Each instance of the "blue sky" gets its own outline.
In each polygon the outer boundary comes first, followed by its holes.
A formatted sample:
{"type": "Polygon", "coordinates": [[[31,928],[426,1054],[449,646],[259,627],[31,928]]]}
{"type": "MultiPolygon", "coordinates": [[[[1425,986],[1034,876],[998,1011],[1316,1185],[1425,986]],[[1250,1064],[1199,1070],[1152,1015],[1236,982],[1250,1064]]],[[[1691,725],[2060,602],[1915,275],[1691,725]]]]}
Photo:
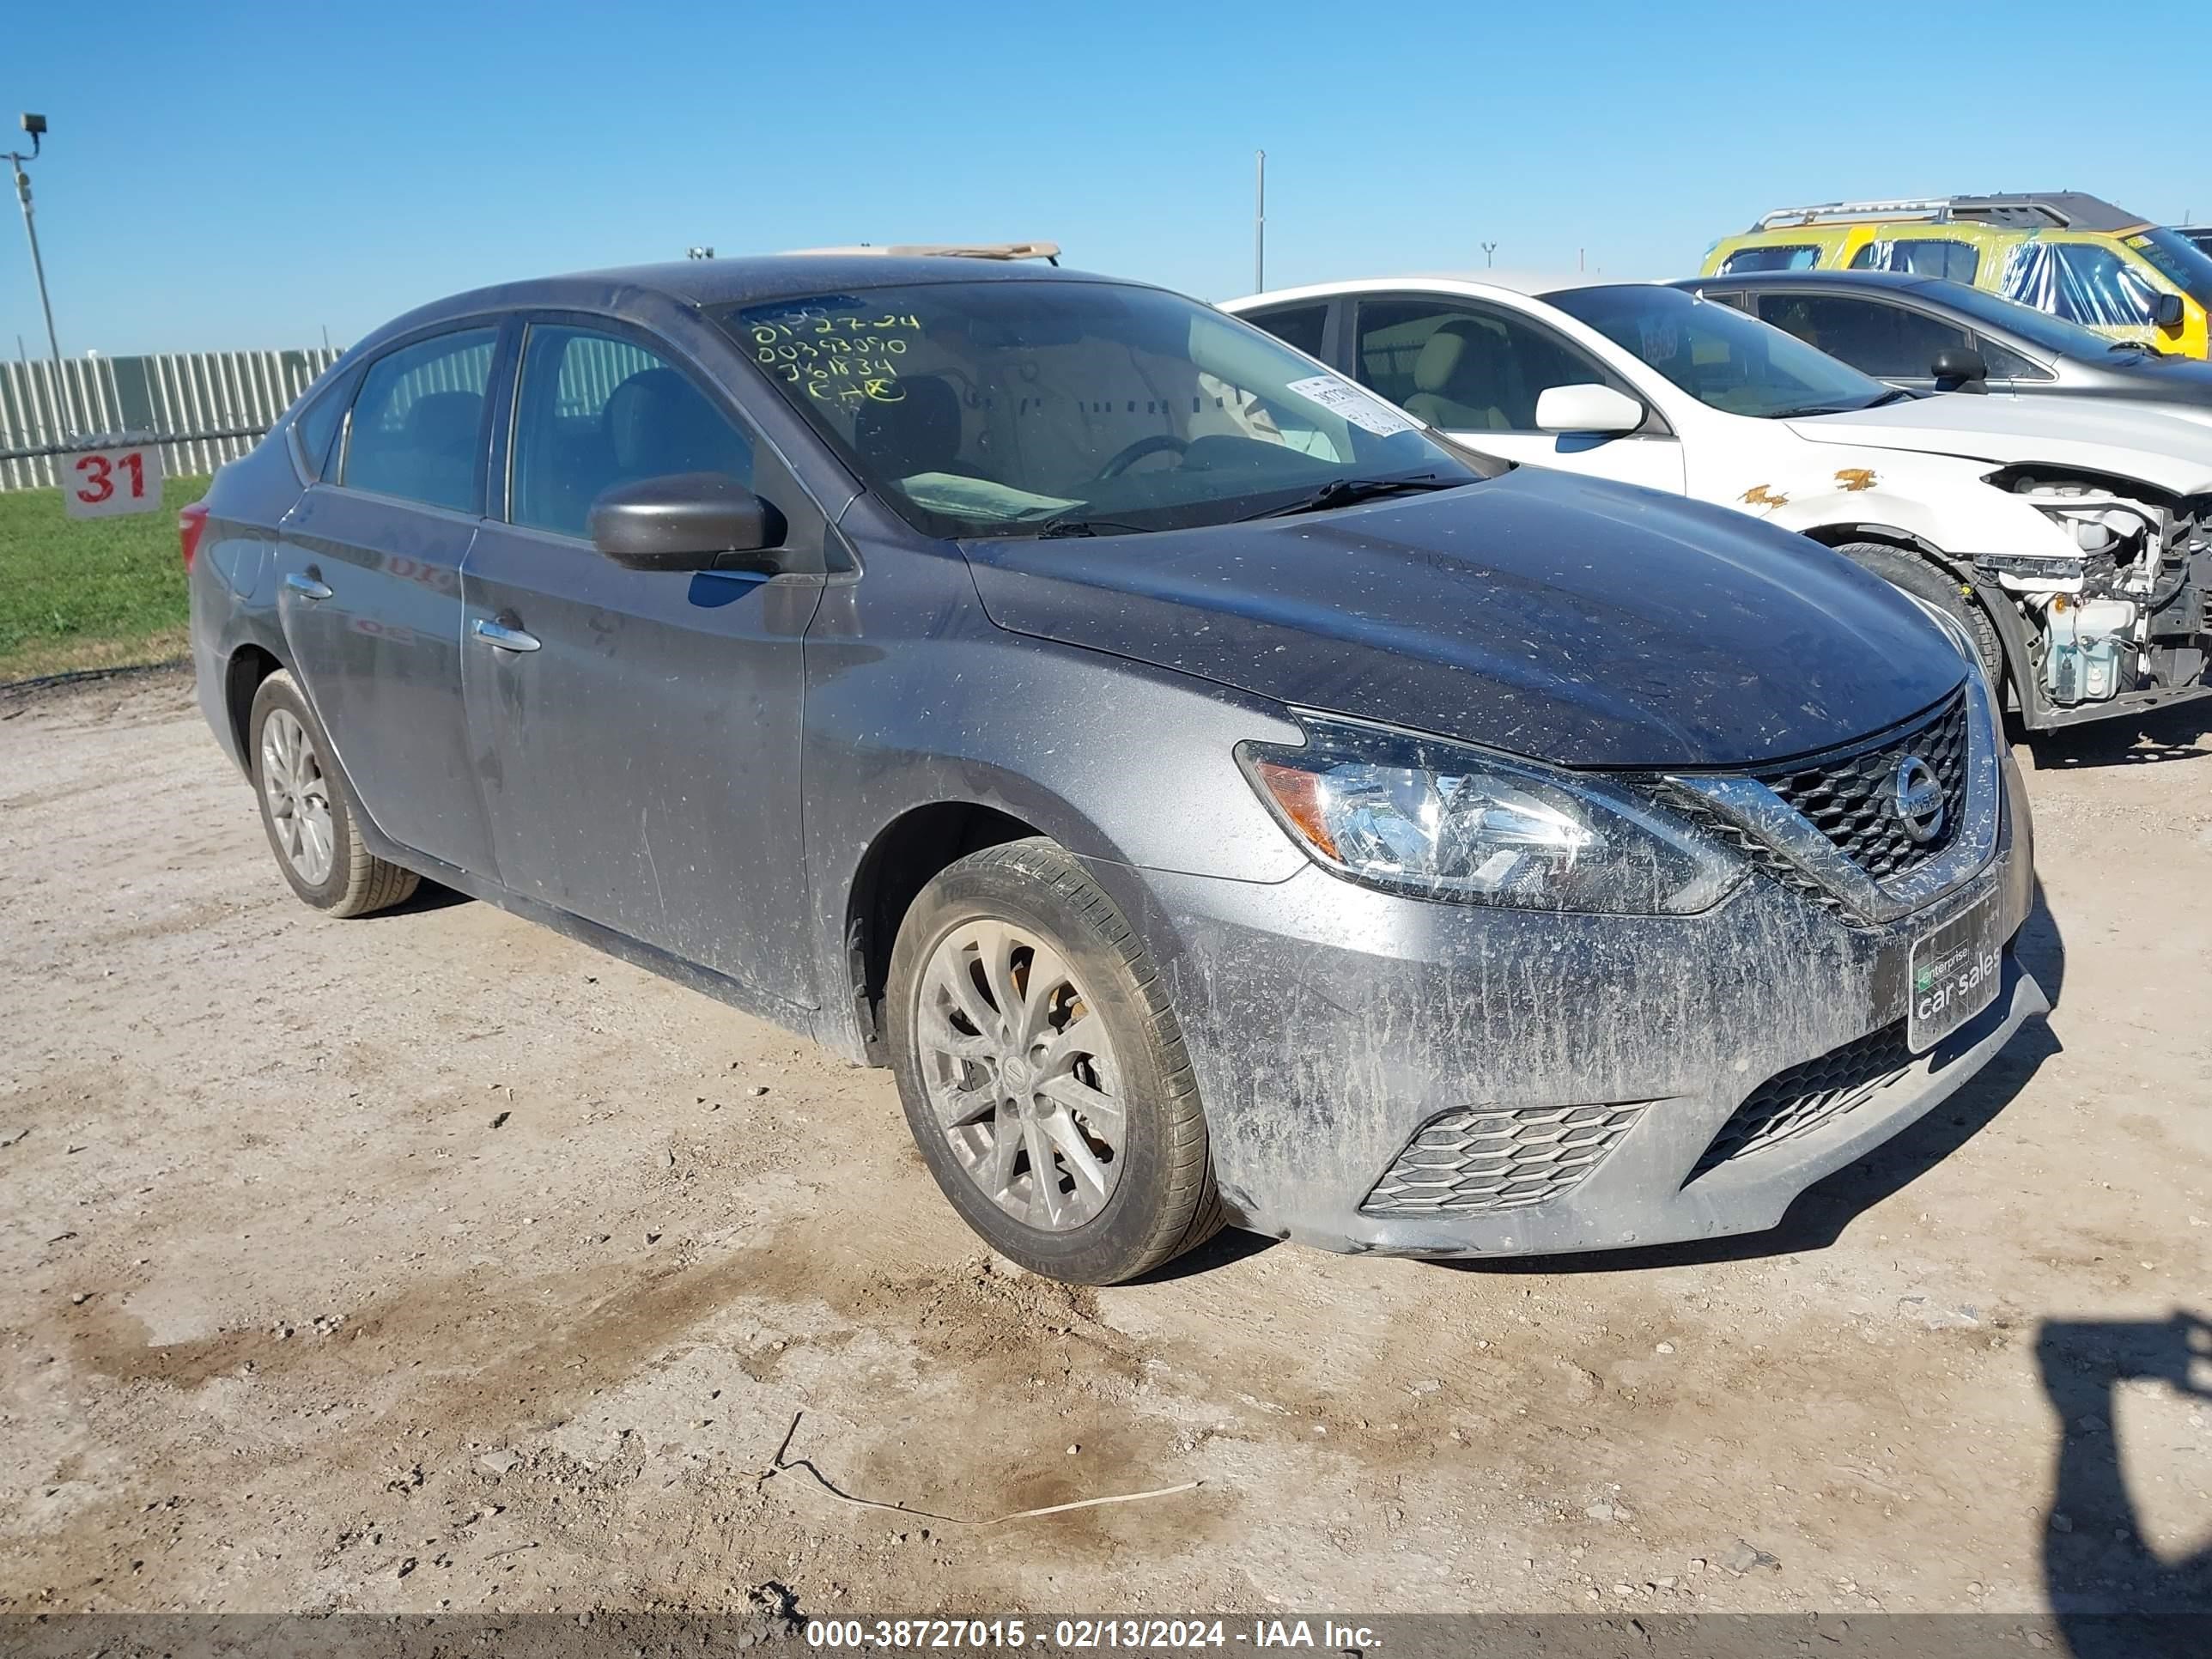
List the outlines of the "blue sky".
{"type": "MultiPolygon", "coordinates": [[[[726,254],[842,242],[1050,237],[1081,267],[1146,277],[1215,299],[1249,290],[1253,150],[1268,151],[1268,282],[1480,265],[1486,240],[1510,265],[1642,275],[1686,274],[1709,243],[1774,205],[1844,197],[2066,186],[2098,192],[2155,219],[2212,214],[2212,156],[2185,112],[2202,97],[2200,52],[2154,66],[2203,30],[2200,7],[2147,0],[2087,22],[2077,0],[1985,5],[1477,4],[1007,3],[1003,0],[713,5],[386,3],[343,9],[111,1],[14,8],[0,55],[0,120],[40,109],[53,130],[32,175],[64,350],[147,351],[344,342],[415,302],[499,278],[672,257],[700,242],[726,254]],[[2047,95],[2069,66],[2090,77],[2079,92],[2047,95]]],[[[0,229],[0,349],[42,337],[27,252],[16,224],[0,229]]]]}

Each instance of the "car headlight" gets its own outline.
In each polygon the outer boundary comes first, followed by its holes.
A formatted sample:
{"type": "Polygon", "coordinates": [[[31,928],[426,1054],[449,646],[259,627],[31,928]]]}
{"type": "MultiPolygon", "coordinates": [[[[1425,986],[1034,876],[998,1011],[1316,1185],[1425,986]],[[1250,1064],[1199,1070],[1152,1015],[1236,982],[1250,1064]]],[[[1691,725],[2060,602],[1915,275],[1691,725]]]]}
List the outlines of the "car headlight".
{"type": "Polygon", "coordinates": [[[1552,911],[1638,915],[1688,915],[1711,908],[1744,873],[1741,862],[1692,827],[1616,784],[1387,727],[1300,714],[1309,742],[1297,748],[1251,742],[1238,745],[1238,758],[1261,798],[1315,860],[1350,880],[1426,898],[1552,911]]]}

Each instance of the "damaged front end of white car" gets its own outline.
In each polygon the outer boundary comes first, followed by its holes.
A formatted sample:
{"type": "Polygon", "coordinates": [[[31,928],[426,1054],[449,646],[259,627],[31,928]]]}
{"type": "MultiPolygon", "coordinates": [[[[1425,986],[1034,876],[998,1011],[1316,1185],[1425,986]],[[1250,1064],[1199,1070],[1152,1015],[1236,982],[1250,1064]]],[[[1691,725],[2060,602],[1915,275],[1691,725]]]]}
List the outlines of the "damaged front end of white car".
{"type": "Polygon", "coordinates": [[[2204,677],[2212,633],[2212,496],[2179,497],[2138,482],[2025,463],[1998,469],[1984,478],[1990,486],[2018,498],[2042,515],[2054,533],[2018,550],[1974,555],[1972,568],[1984,604],[2005,641],[2015,701],[2029,730],[2046,729],[2212,694],[2204,677]]]}

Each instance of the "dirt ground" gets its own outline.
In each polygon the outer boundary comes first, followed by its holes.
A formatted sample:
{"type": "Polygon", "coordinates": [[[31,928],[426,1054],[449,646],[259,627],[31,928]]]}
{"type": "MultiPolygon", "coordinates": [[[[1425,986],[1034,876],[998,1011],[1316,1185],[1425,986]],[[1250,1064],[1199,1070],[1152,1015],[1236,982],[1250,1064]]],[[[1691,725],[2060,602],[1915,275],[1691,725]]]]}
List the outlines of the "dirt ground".
{"type": "Polygon", "coordinates": [[[2029,955],[2057,1008],[1948,1108],[1801,1202],[1781,1232],[1721,1248],[1470,1268],[1337,1257],[1231,1235],[1159,1282],[1097,1292],[1061,1288],[989,1260],[938,1195],[908,1142],[890,1081],[489,907],[434,894],[371,921],[328,922],[292,899],[179,675],[166,673],[0,706],[0,1611],[719,1607],[778,1583],[809,1613],[1228,1610],[2037,1610],[2051,1606],[2212,1606],[2212,1351],[2192,1324],[2212,1297],[2212,717],[2052,744],[2031,777],[2046,899],[2029,955]],[[760,1479],[798,1413],[791,1449],[846,1492],[956,1518],[927,1521],[842,1504],[801,1471],[760,1479]],[[960,1525],[1029,1507],[1199,1481],[1196,1490],[1041,1519],[960,1525]]]}

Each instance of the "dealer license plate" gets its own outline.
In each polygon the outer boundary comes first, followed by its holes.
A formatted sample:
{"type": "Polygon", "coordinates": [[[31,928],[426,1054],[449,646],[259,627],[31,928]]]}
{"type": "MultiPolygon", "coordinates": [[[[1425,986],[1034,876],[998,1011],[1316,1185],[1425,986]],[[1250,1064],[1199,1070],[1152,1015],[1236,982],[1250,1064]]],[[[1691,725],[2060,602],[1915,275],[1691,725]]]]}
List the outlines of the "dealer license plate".
{"type": "Polygon", "coordinates": [[[2001,911],[1997,895],[1993,895],[1914,943],[1910,957],[1911,1000],[1908,1018],[1908,1045],[1914,1053],[1924,1053],[1989,1006],[1996,998],[2002,976],[2001,911]]]}

